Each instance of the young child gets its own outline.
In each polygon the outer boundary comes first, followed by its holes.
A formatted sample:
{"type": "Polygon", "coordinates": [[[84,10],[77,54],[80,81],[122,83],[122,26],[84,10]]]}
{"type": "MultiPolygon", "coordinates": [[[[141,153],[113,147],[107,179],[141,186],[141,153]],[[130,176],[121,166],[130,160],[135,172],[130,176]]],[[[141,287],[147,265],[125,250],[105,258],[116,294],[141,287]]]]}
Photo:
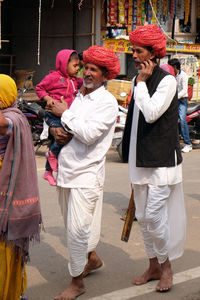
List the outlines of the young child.
{"type": "MultiPolygon", "coordinates": [[[[80,64],[78,53],[74,50],[65,49],[58,52],[56,58],[56,71],[51,71],[36,87],[36,92],[39,98],[43,99],[47,102],[47,106],[50,105],[54,101],[61,102],[61,99],[67,102],[69,108],[82,84],[83,80],[76,77],[78,73],[80,64]]],[[[56,181],[53,175],[53,171],[57,171],[58,166],[58,162],[57,158],[60,151],[63,145],[58,144],[53,138],[47,155],[46,170],[44,174],[43,173],[43,178],[48,181],[51,185],[56,185],[56,181]]],[[[60,118],[46,111],[44,118],[48,126],[55,127],[62,127],[61,123],[60,118]]]]}

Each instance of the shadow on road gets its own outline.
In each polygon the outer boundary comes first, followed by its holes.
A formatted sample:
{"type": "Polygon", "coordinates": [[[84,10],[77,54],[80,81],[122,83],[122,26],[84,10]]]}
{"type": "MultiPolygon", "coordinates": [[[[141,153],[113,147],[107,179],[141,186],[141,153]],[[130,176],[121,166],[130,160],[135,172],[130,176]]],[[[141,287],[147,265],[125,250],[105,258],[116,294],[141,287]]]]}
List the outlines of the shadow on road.
{"type": "MultiPolygon", "coordinates": [[[[35,267],[40,276],[44,279],[45,283],[31,286],[31,279],[27,293],[29,300],[46,300],[53,299],[59,292],[64,290],[69,284],[71,280],[67,266],[68,261],[66,248],[66,257],[59,254],[56,248],[62,246],[66,247],[65,232],[64,228],[58,227],[49,227],[46,233],[52,236],[58,237],[58,242],[57,246],[52,247],[50,243],[44,242],[44,234],[43,234],[40,245],[38,245],[32,249],[31,260],[29,266],[35,267]]],[[[123,289],[132,286],[131,282],[134,277],[141,274],[147,267],[148,263],[147,259],[139,259],[137,260],[131,259],[129,254],[123,250],[107,243],[100,242],[97,250],[104,262],[104,267],[84,279],[87,292],[79,298],[85,300],[97,296],[108,293],[112,291],[123,289]]],[[[188,269],[197,267],[197,264],[200,260],[200,253],[193,251],[187,249],[182,258],[179,259],[172,263],[174,273],[181,272],[188,269]]],[[[177,297],[176,290],[181,285],[178,285],[167,295],[162,299],[183,299],[177,297]]],[[[151,299],[160,299],[157,292],[151,299]]],[[[28,273],[29,280],[34,275],[28,273]]],[[[184,299],[200,299],[200,298],[188,298],[190,297],[184,299]]]]}

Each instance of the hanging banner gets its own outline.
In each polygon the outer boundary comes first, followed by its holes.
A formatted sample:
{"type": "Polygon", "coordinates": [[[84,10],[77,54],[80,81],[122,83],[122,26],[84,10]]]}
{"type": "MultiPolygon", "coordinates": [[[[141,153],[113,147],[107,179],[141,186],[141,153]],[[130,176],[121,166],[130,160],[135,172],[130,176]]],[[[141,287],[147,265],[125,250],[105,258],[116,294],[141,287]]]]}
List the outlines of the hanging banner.
{"type": "MultiPolygon", "coordinates": [[[[108,49],[112,49],[115,52],[132,53],[132,46],[129,40],[125,40],[119,39],[120,40],[114,39],[105,39],[107,40],[103,40],[103,46],[108,49]]],[[[200,44],[188,44],[178,43],[176,44],[168,42],[166,48],[167,51],[174,52],[196,53],[200,55],[200,44]]]]}

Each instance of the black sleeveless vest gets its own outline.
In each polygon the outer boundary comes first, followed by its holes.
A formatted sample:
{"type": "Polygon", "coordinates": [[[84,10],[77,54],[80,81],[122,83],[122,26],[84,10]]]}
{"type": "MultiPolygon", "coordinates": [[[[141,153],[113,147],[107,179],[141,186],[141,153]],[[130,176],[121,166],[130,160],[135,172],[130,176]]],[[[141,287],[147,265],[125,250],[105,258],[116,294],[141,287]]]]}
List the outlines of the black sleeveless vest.
{"type": "MultiPolygon", "coordinates": [[[[140,111],[139,115],[137,136],[136,155],[136,167],[154,168],[161,167],[171,167],[182,162],[182,158],[179,141],[178,128],[178,98],[176,93],[169,107],[161,117],[153,123],[147,123],[141,111],[140,111]],[[174,157],[176,152],[176,158],[174,157]]],[[[130,140],[134,106],[133,95],[129,107],[122,144],[122,153],[124,162],[128,162],[130,140]]],[[[151,76],[146,83],[150,98],[154,94],[159,83],[168,73],[156,65],[151,76]]]]}

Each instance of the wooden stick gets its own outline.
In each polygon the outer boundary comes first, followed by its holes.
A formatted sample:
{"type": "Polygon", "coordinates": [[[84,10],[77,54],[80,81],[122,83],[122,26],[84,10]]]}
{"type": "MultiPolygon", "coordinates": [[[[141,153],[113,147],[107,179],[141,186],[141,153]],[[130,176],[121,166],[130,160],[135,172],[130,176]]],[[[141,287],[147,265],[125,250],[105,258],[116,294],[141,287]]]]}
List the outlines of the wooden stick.
{"type": "Polygon", "coordinates": [[[132,224],[134,220],[135,216],[135,207],[133,191],[132,189],[131,197],[130,198],[127,212],[121,237],[122,242],[123,241],[128,242],[130,233],[131,232],[132,224]]]}

